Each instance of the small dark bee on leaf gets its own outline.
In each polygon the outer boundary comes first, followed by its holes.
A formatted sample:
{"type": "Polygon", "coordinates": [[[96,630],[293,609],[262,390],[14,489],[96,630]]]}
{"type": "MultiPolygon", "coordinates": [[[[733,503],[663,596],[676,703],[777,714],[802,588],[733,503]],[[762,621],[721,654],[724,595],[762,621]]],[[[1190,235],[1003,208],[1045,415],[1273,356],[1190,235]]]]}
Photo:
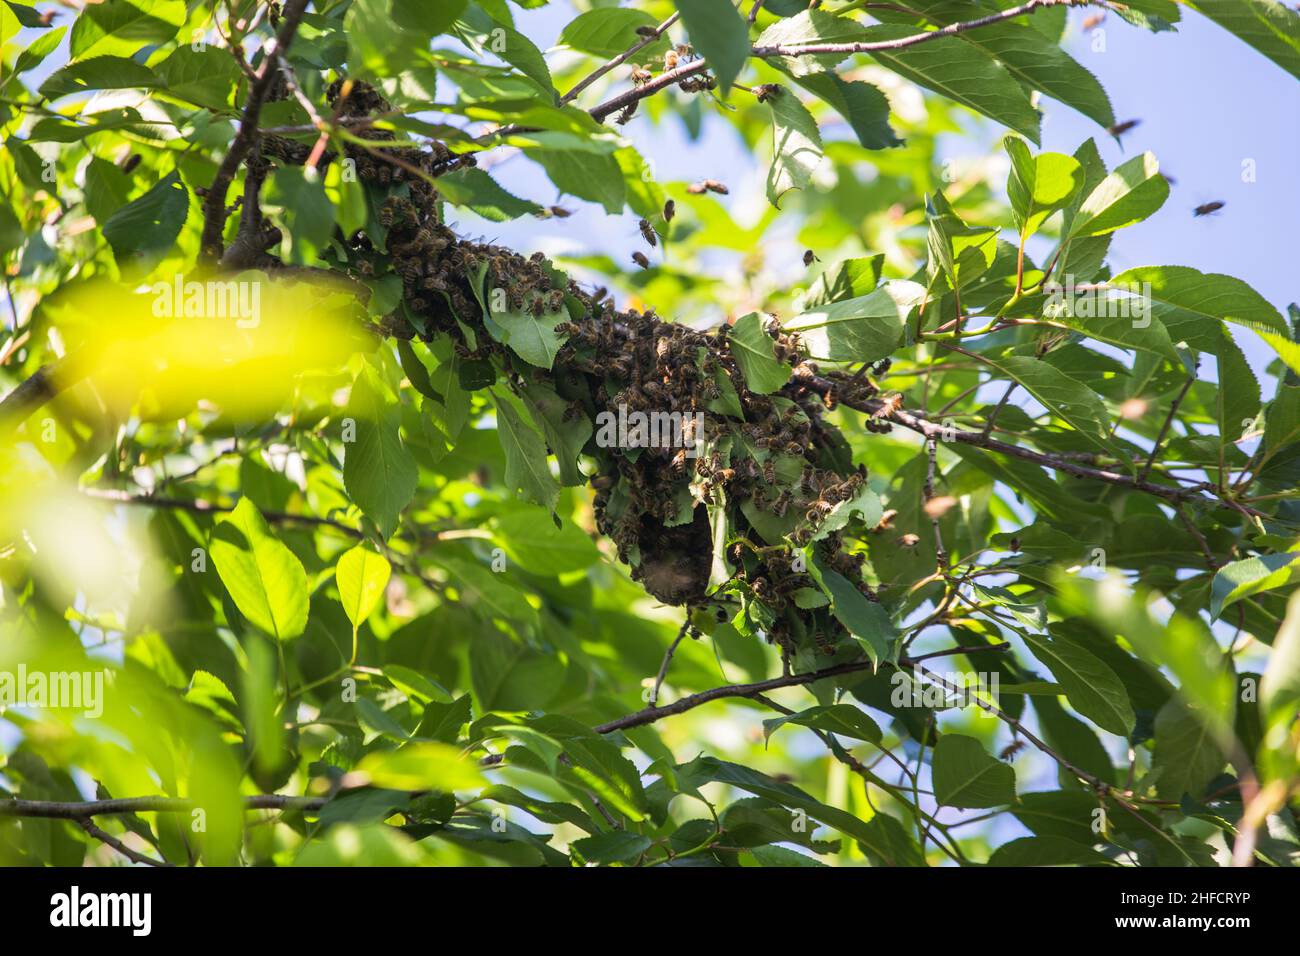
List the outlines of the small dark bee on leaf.
{"type": "Polygon", "coordinates": [[[1213,214],[1224,208],[1226,203],[1222,201],[1214,201],[1197,206],[1193,211],[1194,217],[1201,217],[1213,214]]]}
{"type": "Polygon", "coordinates": [[[782,93],[782,88],[777,84],[763,84],[754,88],[754,93],[759,102],[766,102],[782,93]]]}
{"type": "Polygon", "coordinates": [[[675,215],[675,201],[672,199],[667,199],[663,208],[663,216],[665,223],[671,222],[675,215]]]}
{"type": "Polygon", "coordinates": [[[653,228],[647,219],[643,218],[638,221],[638,227],[643,238],[652,248],[657,246],[657,236],[653,228]]]}
{"type": "Polygon", "coordinates": [[[636,265],[640,266],[643,269],[647,269],[650,267],[650,263],[647,257],[640,251],[632,252],[632,259],[636,265]]]}

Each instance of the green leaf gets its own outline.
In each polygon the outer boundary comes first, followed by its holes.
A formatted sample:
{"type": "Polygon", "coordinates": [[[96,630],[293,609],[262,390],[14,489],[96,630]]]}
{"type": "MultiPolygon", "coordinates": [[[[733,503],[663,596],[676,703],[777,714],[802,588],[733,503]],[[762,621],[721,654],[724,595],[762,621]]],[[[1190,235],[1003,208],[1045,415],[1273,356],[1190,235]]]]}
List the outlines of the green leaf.
{"type": "MultiPolygon", "coordinates": [[[[548,654],[532,649],[521,641],[496,632],[486,632],[475,635],[470,648],[469,659],[471,684],[481,710],[527,710],[544,708],[554,697],[564,680],[565,666],[554,654],[548,654]]],[[[486,595],[488,584],[474,587],[480,595],[486,595]]],[[[492,582],[493,589],[500,589],[500,582],[492,582]]],[[[492,571],[483,571],[485,575],[492,576],[492,571]]]]}
{"type": "Polygon", "coordinates": [[[282,543],[274,537],[262,515],[248,498],[242,498],[230,514],[220,519],[214,528],[211,549],[212,560],[222,581],[244,618],[263,632],[281,641],[303,634],[308,616],[308,593],[306,572],[296,556],[282,543]]]}
{"type": "Polygon", "coordinates": [[[587,862],[603,864],[629,862],[634,860],[651,847],[651,841],[643,835],[628,831],[612,831],[573,841],[572,846],[587,862]]]}
{"type": "Polygon", "coordinates": [[[1081,165],[1074,158],[1057,153],[1044,153],[1034,158],[1024,141],[1009,135],[1004,141],[1012,166],[1007,185],[1008,195],[1012,205],[1013,217],[1019,231],[1022,242],[1037,231],[1049,216],[1067,206],[1082,187],[1084,175],[1081,165]]]}
{"type": "Polygon", "coordinates": [[[51,100],[76,93],[84,93],[98,90],[131,88],[150,89],[160,86],[162,81],[153,71],[129,59],[116,56],[100,56],[68,65],[50,75],[40,86],[41,95],[51,100]]]}
{"type": "Polygon", "coordinates": [[[1294,76],[1300,77],[1300,18],[1295,11],[1277,0],[1185,0],[1187,4],[1225,28],[1272,60],[1294,76]]]}
{"type": "Polygon", "coordinates": [[[1249,596],[1287,586],[1300,580],[1300,550],[1252,557],[1227,564],[1218,570],[1213,579],[1210,612],[1212,619],[1218,619],[1226,608],[1249,596]]]}
{"type": "Polygon", "coordinates": [[[565,521],[557,528],[550,515],[541,509],[524,508],[501,515],[494,522],[494,541],[505,550],[508,557],[530,572],[546,575],[557,575],[584,569],[601,560],[601,554],[589,537],[571,522],[565,521]]]}
{"type": "Polygon", "coordinates": [[[304,246],[311,250],[311,255],[325,246],[333,234],[335,222],[334,208],[325,191],[323,181],[319,173],[297,166],[282,166],[275,169],[271,177],[266,197],[269,203],[280,206],[289,248],[295,261],[306,262],[310,256],[304,252],[304,246]]]}
{"type": "Polygon", "coordinates": [[[1015,802],[1015,774],[1013,768],[988,754],[981,743],[973,737],[956,734],[945,734],[938,740],[933,757],[933,780],[936,799],[940,805],[974,809],[997,807],[1015,802]]]}
{"type": "Polygon", "coordinates": [[[581,150],[528,148],[523,152],[542,167],[560,192],[600,204],[611,216],[620,213],[626,201],[626,189],[622,170],[616,158],[611,155],[581,150]]]}
{"type": "Polygon", "coordinates": [[[103,225],[102,231],[119,261],[134,258],[144,258],[166,253],[172,248],[188,216],[189,194],[177,172],[172,172],[139,197],[114,212],[103,225]]]}
{"type": "Polygon", "coordinates": [[[541,212],[542,207],[536,203],[516,197],[503,188],[485,171],[474,168],[466,168],[441,176],[438,181],[439,192],[451,203],[471,209],[475,214],[494,222],[502,222],[541,212]]]}
{"type": "Polygon", "coordinates": [[[432,38],[447,32],[457,20],[463,15],[468,4],[467,0],[440,0],[436,3],[430,3],[425,0],[392,0],[392,18],[397,25],[407,29],[418,31],[422,37],[432,38]]]}
{"type": "Polygon", "coordinates": [[[1154,155],[1147,152],[1128,161],[1115,169],[1087,195],[1071,223],[1068,235],[1070,239],[1100,236],[1145,220],[1155,213],[1164,203],[1169,193],[1168,181],[1159,174],[1159,165],[1154,155]]]}
{"type": "Polygon", "coordinates": [[[812,73],[795,77],[796,82],[829,105],[847,121],[863,147],[876,150],[900,146],[904,143],[889,125],[889,104],[884,94],[876,87],[864,81],[846,81],[833,73],[812,73]]]}
{"type": "Polygon", "coordinates": [[[1033,655],[1044,664],[1063,689],[1072,707],[1104,730],[1126,737],[1134,730],[1136,718],[1124,686],[1113,670],[1080,644],[1061,639],[1054,640],[1023,631],[1020,635],[1033,655]]]}
{"type": "Polygon", "coordinates": [[[776,731],[788,723],[877,743],[881,741],[881,730],[864,711],[848,703],[815,707],[790,715],[763,721],[765,740],[769,740],[776,731]]]}
{"type": "Polygon", "coordinates": [[[865,295],[828,303],[793,318],[783,326],[788,331],[797,332],[814,357],[833,361],[872,362],[892,354],[901,341],[907,316],[924,295],[924,289],[915,282],[897,280],[887,282],[878,289],[865,295]]]}
{"type": "Polygon", "coordinates": [[[395,400],[388,396],[384,387],[368,364],[354,382],[348,410],[355,427],[355,441],[346,444],[343,472],[344,485],[349,497],[375,524],[385,538],[391,537],[397,527],[399,514],[413,497],[418,481],[418,467],[399,435],[400,411],[395,400]]]}
{"type": "Polygon", "coordinates": [[[164,93],[179,99],[220,112],[228,108],[231,94],[241,75],[234,59],[227,50],[206,46],[197,51],[186,45],[180,47],[154,68],[164,93]]]}
{"type": "Polygon", "coordinates": [[[343,608],[355,631],[370,617],[383,601],[385,590],[391,575],[391,565],[385,557],[373,551],[364,544],[360,544],[340,556],[336,565],[335,578],[343,608]]]}
{"type": "Polygon", "coordinates": [[[1269,725],[1279,721],[1288,722],[1294,714],[1294,709],[1300,698],[1300,591],[1293,593],[1288,603],[1285,618],[1272,643],[1272,651],[1260,682],[1260,702],[1269,725]]]}
{"type": "Polygon", "coordinates": [[[499,57],[533,82],[553,101],[558,101],[549,69],[541,52],[530,39],[478,7],[470,7],[466,12],[459,33],[467,46],[479,56],[499,57]]]}
{"type": "Polygon", "coordinates": [[[1034,867],[1080,865],[1114,866],[1110,859],[1091,847],[1057,836],[1020,837],[997,848],[988,861],[988,866],[1007,867],[1034,867]]]}
{"type": "MultiPolygon", "coordinates": [[[[1018,81],[1072,107],[1104,127],[1113,125],[1115,120],[1110,101],[1103,87],[1093,74],[1076,61],[1058,45],[1059,38],[1046,37],[1034,28],[1047,11],[1039,10],[1031,16],[1031,26],[1011,21],[990,24],[958,34],[961,40],[982,50],[1003,65],[1018,81]]],[[[915,0],[908,7],[922,13],[934,23],[941,26],[972,19],[972,11],[968,5],[954,0],[915,0]]],[[[887,22],[895,17],[886,10],[882,10],[881,18],[887,22]]]]}
{"type": "Polygon", "coordinates": [[[42,14],[33,7],[10,0],[5,0],[6,4],[22,26],[37,29],[48,29],[50,24],[42,18],[42,14]]]}
{"type": "MultiPolygon", "coordinates": [[[[531,302],[526,302],[523,308],[517,310],[508,307],[502,311],[491,310],[491,305],[497,297],[496,290],[489,290],[488,297],[492,320],[505,332],[504,342],[522,359],[532,365],[550,370],[556,356],[567,340],[567,336],[555,331],[558,325],[569,320],[569,314],[562,304],[558,310],[544,309],[540,315],[534,315],[531,302]]],[[[543,293],[534,293],[535,301],[545,302],[543,293]]],[[[500,298],[508,298],[503,294],[500,298]]]]}
{"type": "Polygon", "coordinates": [[[21,74],[37,67],[53,52],[58,48],[66,31],[66,27],[58,27],[39,36],[29,45],[18,54],[12,69],[12,74],[21,74]]]}
{"type": "Polygon", "coordinates": [[[758,313],[750,313],[735,322],[728,339],[730,350],[745,378],[747,387],[756,394],[770,394],[777,391],[789,381],[792,373],[791,366],[775,358],[774,341],[764,328],[762,319],[758,313]]]}
{"type": "Polygon", "coordinates": [[[73,26],[70,39],[70,57],[75,60],[96,54],[133,55],[143,47],[173,40],[186,20],[187,14],[185,0],[106,0],[102,3],[84,6],[73,26]]]}
{"type": "Polygon", "coordinates": [[[1012,355],[998,360],[986,359],[987,363],[1006,377],[1013,379],[1057,417],[1063,420],[1103,451],[1113,454],[1106,408],[1098,396],[1089,388],[1048,363],[1036,358],[1012,355]]]}
{"type": "MultiPolygon", "coordinates": [[[[658,21],[645,11],[619,7],[606,7],[586,11],[567,24],[561,32],[558,43],[603,59],[609,59],[619,55],[646,38],[636,32],[638,27],[655,27],[658,21]]],[[[668,38],[662,37],[646,47],[633,58],[632,62],[648,62],[652,59],[661,58],[668,47],[668,38]]]]}
{"type": "Polygon", "coordinates": [[[803,189],[808,185],[813,174],[825,159],[820,135],[816,122],[794,93],[782,87],[770,94],[767,101],[773,122],[773,161],[767,177],[767,198],[773,206],[779,208],[781,198],[792,189],[803,189]]]}
{"type": "Polygon", "coordinates": [[[1179,699],[1171,699],[1157,714],[1155,724],[1155,745],[1152,761],[1153,769],[1160,771],[1156,779],[1157,795],[1162,799],[1180,801],[1185,793],[1197,800],[1203,795],[1206,785],[1222,770],[1226,759],[1215,740],[1210,723],[1199,710],[1192,709],[1179,699]]]}
{"type": "MultiPolygon", "coordinates": [[[[1025,90],[1006,68],[983,50],[955,37],[948,37],[902,49],[873,51],[870,55],[883,65],[909,80],[985,115],[1038,143],[1040,132],[1040,118],[1025,90]]],[[[916,34],[915,27],[897,24],[881,24],[866,28],[861,35],[862,42],[879,42],[895,40],[916,34]]]]}
{"type": "Polygon", "coordinates": [[[511,395],[498,395],[492,392],[496,405],[499,436],[506,460],[505,483],[512,492],[521,492],[529,499],[553,511],[559,498],[560,486],[551,473],[547,463],[547,449],[535,427],[526,421],[513,404],[519,401],[511,395]]]}
{"type": "Polygon", "coordinates": [[[462,757],[459,748],[438,742],[413,742],[393,751],[382,751],[369,753],[356,767],[357,772],[368,777],[371,784],[377,787],[402,791],[431,790],[446,792],[474,789],[487,783],[474,761],[462,757]]]}
{"type": "Polygon", "coordinates": [[[1165,324],[1173,341],[1185,341],[1195,349],[1217,353],[1220,340],[1218,323],[1226,321],[1248,328],[1271,342],[1290,339],[1285,321],[1273,306],[1245,282],[1227,275],[1200,272],[1192,268],[1179,266],[1145,266],[1128,270],[1114,277],[1108,284],[1121,288],[1144,289],[1148,283],[1155,313],[1165,324]]]}
{"type": "Polygon", "coordinates": [[[874,663],[893,657],[897,632],[886,610],[877,603],[869,601],[855,585],[839,573],[815,563],[808,565],[819,585],[831,600],[833,614],[852,635],[874,663]]]}
{"type": "Polygon", "coordinates": [[[728,91],[744,66],[751,50],[747,23],[730,0],[674,0],[693,47],[708,63],[709,68],[715,76],[723,93],[728,91]]]}

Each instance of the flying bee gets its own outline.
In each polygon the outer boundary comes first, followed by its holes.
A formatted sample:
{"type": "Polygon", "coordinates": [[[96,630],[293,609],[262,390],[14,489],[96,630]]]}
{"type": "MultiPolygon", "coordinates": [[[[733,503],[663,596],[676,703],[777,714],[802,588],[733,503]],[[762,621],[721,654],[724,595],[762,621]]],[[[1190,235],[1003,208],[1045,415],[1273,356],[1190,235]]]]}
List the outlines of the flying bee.
{"type": "Polygon", "coordinates": [[[920,539],[918,535],[914,533],[908,533],[901,536],[897,539],[897,543],[902,547],[913,548],[918,544],[920,539]]]}
{"type": "Polygon", "coordinates": [[[659,32],[657,27],[650,25],[642,25],[644,26],[637,27],[635,32],[640,36],[646,38],[654,38],[658,36],[659,32]]]}
{"type": "Polygon", "coordinates": [[[572,215],[571,211],[559,205],[553,205],[549,207],[550,215],[557,218],[568,218],[572,215]]]}
{"type": "Polygon", "coordinates": [[[782,88],[777,84],[761,84],[753,89],[754,94],[759,102],[766,102],[778,95],[782,92],[782,88]]]}
{"type": "Polygon", "coordinates": [[[802,260],[805,267],[810,267],[814,262],[819,261],[812,249],[806,249],[803,254],[802,260]]]}
{"type": "Polygon", "coordinates": [[[722,195],[729,195],[729,190],[724,183],[712,179],[706,179],[694,183],[687,188],[688,193],[694,195],[700,195],[706,192],[710,192],[722,195]]]}
{"type": "Polygon", "coordinates": [[[1088,16],[1083,20],[1082,25],[1084,31],[1089,31],[1100,25],[1106,19],[1106,12],[1102,11],[1088,16]]]}
{"type": "Polygon", "coordinates": [[[1222,201],[1214,201],[1197,206],[1193,211],[1194,217],[1201,217],[1213,214],[1224,208],[1226,203],[1222,201]]]}
{"type": "Polygon", "coordinates": [[[876,377],[880,377],[889,371],[892,366],[892,358],[887,357],[872,365],[869,372],[876,377]]]}
{"type": "Polygon", "coordinates": [[[680,55],[675,49],[671,49],[664,53],[664,71],[670,71],[675,69],[679,66],[680,55]]]}
{"type": "Polygon", "coordinates": [[[1001,750],[999,754],[999,758],[1005,761],[1011,761],[1019,751],[1025,747],[1025,741],[1021,740],[1014,740],[1011,744],[1001,750]]]}
{"type": "Polygon", "coordinates": [[[653,78],[653,74],[648,70],[641,67],[633,67],[631,74],[632,82],[638,87],[643,85],[648,82],[653,78]]]}
{"type": "Polygon", "coordinates": [[[638,227],[642,236],[646,243],[653,247],[657,247],[657,235],[650,223],[647,219],[641,218],[638,223],[638,227]]]}
{"type": "Polygon", "coordinates": [[[1115,124],[1107,128],[1108,133],[1117,138],[1132,130],[1141,123],[1141,119],[1134,119],[1115,124]]]}
{"type": "Polygon", "coordinates": [[[634,263],[643,269],[647,269],[650,267],[650,263],[647,257],[640,251],[636,251],[632,253],[632,259],[634,263]]]}
{"type": "Polygon", "coordinates": [[[662,213],[665,223],[671,222],[675,215],[675,201],[671,198],[666,200],[662,213]]]}

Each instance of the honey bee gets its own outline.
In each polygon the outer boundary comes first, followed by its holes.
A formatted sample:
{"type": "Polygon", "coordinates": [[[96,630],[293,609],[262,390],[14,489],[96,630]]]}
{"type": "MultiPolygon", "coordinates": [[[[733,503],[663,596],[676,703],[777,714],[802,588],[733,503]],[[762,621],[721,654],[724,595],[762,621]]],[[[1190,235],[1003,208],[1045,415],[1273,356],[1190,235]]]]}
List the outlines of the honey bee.
{"type": "Polygon", "coordinates": [[[640,67],[634,67],[631,74],[631,78],[634,84],[639,87],[650,81],[654,77],[650,71],[640,67]]]}
{"type": "Polygon", "coordinates": [[[665,223],[671,222],[675,215],[675,201],[671,198],[666,200],[662,213],[665,223]]]}
{"type": "Polygon", "coordinates": [[[874,417],[889,417],[902,408],[904,398],[902,393],[895,392],[884,396],[880,401],[879,408],[873,413],[874,417]]]}
{"type": "Polygon", "coordinates": [[[650,267],[650,263],[647,257],[640,251],[636,251],[632,253],[632,259],[634,263],[643,269],[647,269],[650,267]]]}
{"type": "Polygon", "coordinates": [[[651,25],[644,25],[636,28],[636,33],[643,38],[656,38],[659,34],[658,28],[651,25]]]}
{"type": "Polygon", "coordinates": [[[1224,208],[1226,203],[1222,201],[1214,201],[1197,206],[1193,211],[1194,217],[1201,217],[1213,214],[1224,208]]]}
{"type": "Polygon", "coordinates": [[[735,470],[731,468],[723,468],[716,471],[713,475],[715,484],[722,484],[731,481],[735,476],[735,470]]]}
{"type": "Polygon", "coordinates": [[[674,475],[681,476],[685,474],[687,467],[686,449],[683,448],[676,452],[673,457],[670,464],[670,469],[674,475]]]}
{"type": "Polygon", "coordinates": [[[823,499],[816,499],[809,507],[805,516],[808,521],[814,523],[818,522],[827,514],[834,509],[835,505],[832,503],[823,499]]]}
{"type": "Polygon", "coordinates": [[[913,548],[918,544],[920,539],[918,535],[914,533],[909,533],[901,536],[897,539],[897,543],[902,547],[913,548]]]}
{"type": "Polygon", "coordinates": [[[776,483],[776,476],[774,460],[769,458],[762,463],[762,472],[765,483],[772,484],[776,483]]]}
{"type": "Polygon", "coordinates": [[[819,261],[813,250],[808,249],[803,252],[802,260],[805,267],[810,267],[814,262],[819,261]]]}
{"type": "Polygon", "coordinates": [[[549,207],[550,215],[557,218],[568,218],[573,214],[570,210],[558,205],[553,205],[549,207]]]}
{"type": "Polygon", "coordinates": [[[638,223],[638,227],[643,238],[651,247],[657,247],[657,236],[649,221],[645,218],[641,218],[638,223]]]}
{"type": "Polygon", "coordinates": [[[789,489],[784,489],[773,503],[771,509],[774,515],[779,518],[785,515],[793,499],[793,495],[789,489]]]}
{"type": "Polygon", "coordinates": [[[1141,119],[1134,119],[1115,124],[1107,128],[1108,133],[1117,138],[1130,131],[1141,123],[1141,119]]]}
{"type": "Polygon", "coordinates": [[[670,49],[664,55],[664,71],[670,71],[678,68],[680,56],[676,49],[670,49]]]}
{"type": "Polygon", "coordinates": [[[706,192],[710,192],[722,195],[729,195],[729,190],[724,183],[712,179],[706,179],[694,183],[688,187],[687,192],[693,195],[699,195],[706,192]]]}
{"type": "Polygon", "coordinates": [[[782,92],[782,88],[777,84],[762,84],[755,87],[753,91],[756,97],[759,102],[766,102],[778,95],[782,92]]]}
{"type": "Polygon", "coordinates": [[[834,411],[837,407],[839,403],[839,399],[834,385],[824,394],[823,399],[824,405],[828,411],[834,411]]]}
{"type": "Polygon", "coordinates": [[[1011,744],[1001,750],[999,754],[1000,759],[1007,761],[1011,761],[1019,751],[1025,747],[1025,741],[1021,740],[1014,740],[1011,744]]]}
{"type": "Polygon", "coordinates": [[[882,533],[883,531],[892,529],[894,520],[898,514],[897,510],[892,508],[884,511],[881,516],[878,522],[871,530],[872,533],[882,533]]]}
{"type": "Polygon", "coordinates": [[[1106,12],[1102,11],[1088,16],[1083,20],[1082,25],[1084,31],[1090,31],[1102,23],[1106,17],[1106,12]]]}

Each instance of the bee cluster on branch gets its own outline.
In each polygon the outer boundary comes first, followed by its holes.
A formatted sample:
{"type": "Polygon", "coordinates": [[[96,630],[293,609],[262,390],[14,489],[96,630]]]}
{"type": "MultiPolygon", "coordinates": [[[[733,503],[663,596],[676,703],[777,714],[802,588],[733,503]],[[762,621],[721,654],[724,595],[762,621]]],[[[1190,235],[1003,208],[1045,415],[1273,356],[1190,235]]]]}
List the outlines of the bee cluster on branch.
{"type": "MultiPolygon", "coordinates": [[[[866,490],[866,469],[852,463],[848,442],[825,417],[843,391],[859,400],[877,393],[868,376],[818,370],[795,335],[783,333],[774,321],[763,326],[776,360],[791,367],[789,383],[769,395],[751,392],[733,347],[731,325],[707,333],[663,320],[652,311],[618,310],[604,288],[589,293],[537,253],[529,258],[499,246],[459,237],[442,219],[438,190],[426,178],[413,176],[368,151],[348,148],[375,213],[367,227],[344,239],[345,257],[334,264],[360,279],[394,273],[403,281],[403,300],[381,326],[387,335],[431,341],[449,335],[459,360],[492,367],[518,395],[538,386],[552,389],[563,405],[562,424],[620,414],[674,415],[685,424],[678,442],[639,448],[603,444],[590,437],[583,448],[598,531],[610,538],[635,579],[653,596],[669,605],[742,612],[740,618],[788,652],[811,649],[833,654],[849,636],[825,607],[810,607],[798,595],[819,588],[815,572],[843,575],[871,602],[878,599],[862,574],[864,555],[846,546],[846,537],[863,538],[868,530],[853,506],[866,490]],[[494,315],[497,308],[532,317],[556,335],[557,347],[549,370],[527,363],[501,339],[494,315]]],[[[436,143],[426,151],[393,148],[403,161],[433,177],[459,164],[445,145],[436,143]]],[[[359,82],[349,92],[342,111],[354,116],[387,109],[381,97],[359,82]]]]}

